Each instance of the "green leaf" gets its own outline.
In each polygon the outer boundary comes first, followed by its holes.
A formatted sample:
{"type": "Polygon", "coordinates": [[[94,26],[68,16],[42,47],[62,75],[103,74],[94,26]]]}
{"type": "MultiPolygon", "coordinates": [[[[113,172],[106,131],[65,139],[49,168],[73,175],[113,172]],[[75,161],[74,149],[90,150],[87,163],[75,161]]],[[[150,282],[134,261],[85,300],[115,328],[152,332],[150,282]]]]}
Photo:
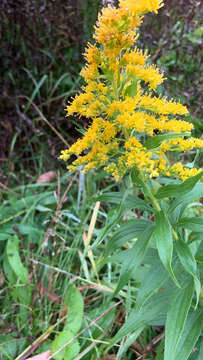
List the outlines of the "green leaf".
{"type": "Polygon", "coordinates": [[[5,275],[9,282],[13,284],[16,283],[17,279],[16,275],[12,269],[10,264],[8,260],[8,257],[5,251],[3,262],[3,267],[5,275]]]}
{"type": "Polygon", "coordinates": [[[84,302],[79,290],[73,285],[68,289],[68,290],[63,302],[63,307],[68,305],[68,314],[65,325],[64,326],[64,330],[70,330],[73,335],[76,335],[77,333],[80,329],[82,322],[84,310],[84,302]]]}
{"type": "Polygon", "coordinates": [[[189,357],[201,333],[202,328],[203,314],[203,309],[199,309],[199,310],[194,311],[190,314],[189,315],[187,321],[185,325],[184,331],[177,348],[176,351],[175,355],[175,359],[187,360],[189,357]]]}
{"type": "Polygon", "coordinates": [[[0,334],[0,358],[3,360],[8,360],[6,359],[12,360],[25,348],[26,344],[26,339],[22,337],[23,338],[18,339],[17,337],[17,333],[16,332],[12,332],[12,335],[4,335],[6,334],[2,331],[3,334],[0,334]]]}
{"type": "Polygon", "coordinates": [[[125,90],[125,94],[124,96],[134,97],[136,95],[137,91],[137,87],[138,79],[135,77],[130,85],[129,84],[125,90]]]}
{"type": "MultiPolygon", "coordinates": [[[[123,205],[128,209],[138,208],[139,209],[148,211],[152,211],[152,208],[147,201],[141,199],[136,196],[136,192],[135,191],[133,192],[129,192],[131,193],[127,196],[123,205]]],[[[109,193],[105,193],[98,197],[97,196],[97,201],[102,201],[106,203],[110,203],[119,204],[121,203],[123,198],[123,194],[120,192],[107,192],[109,193]]]]}
{"type": "Polygon", "coordinates": [[[180,239],[175,243],[175,248],[179,258],[182,264],[186,271],[194,277],[196,277],[197,267],[196,261],[189,247],[185,242],[180,239]]]}
{"type": "Polygon", "coordinates": [[[143,145],[145,148],[150,149],[154,148],[159,147],[164,140],[166,140],[174,138],[182,137],[186,136],[190,136],[190,133],[173,133],[169,134],[164,134],[151,137],[146,141],[143,145]]]}
{"type": "Polygon", "coordinates": [[[161,211],[156,213],[155,218],[155,223],[156,225],[154,230],[154,234],[156,241],[157,248],[161,261],[176,284],[178,286],[179,286],[178,282],[174,274],[171,266],[173,250],[173,239],[172,235],[171,226],[166,216],[163,211],[161,211]]]}
{"type": "Polygon", "coordinates": [[[114,293],[114,295],[118,293],[129,280],[136,269],[140,264],[141,263],[147,249],[148,244],[152,234],[152,229],[151,227],[142,232],[142,236],[140,239],[136,240],[136,244],[135,244],[134,248],[130,249],[129,252],[129,257],[124,261],[121,269],[121,273],[120,278],[118,284],[114,293]]]}
{"type": "Polygon", "coordinates": [[[144,329],[144,325],[143,327],[141,327],[131,334],[127,336],[127,338],[124,343],[123,343],[120,345],[118,353],[116,359],[117,360],[123,359],[123,355],[125,354],[132,343],[134,343],[140,334],[144,329]]]}
{"type": "Polygon", "coordinates": [[[9,235],[6,233],[0,233],[0,241],[3,241],[8,240],[9,235]]]}
{"type": "Polygon", "coordinates": [[[193,201],[203,196],[203,183],[199,183],[194,186],[194,187],[189,193],[181,195],[181,196],[174,201],[171,205],[169,209],[169,212],[172,213],[176,207],[177,207],[182,204],[182,205],[186,205],[191,203],[193,201]]]}
{"type": "Polygon", "coordinates": [[[76,339],[76,340],[66,348],[64,360],[74,360],[75,358],[78,354],[80,350],[80,346],[78,340],[76,339]]]}
{"type": "Polygon", "coordinates": [[[144,184],[143,180],[140,175],[140,171],[135,167],[134,167],[131,172],[131,179],[133,183],[143,186],[144,184]]]}
{"type": "Polygon", "coordinates": [[[9,239],[7,243],[6,250],[8,262],[12,269],[15,274],[22,284],[26,284],[28,279],[28,272],[26,268],[23,265],[20,258],[19,251],[19,242],[16,236],[13,236],[15,237],[9,239]]]}
{"type": "Polygon", "coordinates": [[[157,293],[150,298],[139,311],[132,311],[127,319],[125,323],[112,339],[110,340],[110,344],[107,350],[116,343],[120,341],[123,337],[128,335],[134,332],[139,331],[139,329],[143,329],[143,326],[150,325],[153,321],[157,322],[157,318],[166,314],[170,297],[173,295],[174,289],[169,286],[162,291],[157,293]]]}
{"type": "Polygon", "coordinates": [[[117,309],[115,308],[108,312],[108,309],[114,305],[115,303],[114,301],[110,302],[112,301],[109,302],[105,301],[107,302],[99,303],[101,304],[97,307],[93,308],[92,307],[88,313],[89,320],[92,320],[98,317],[103,313],[106,313],[102,318],[97,321],[97,326],[93,327],[91,330],[91,334],[92,338],[96,339],[100,337],[100,336],[103,332],[103,329],[105,329],[111,325],[114,321],[117,313],[117,309]]]}
{"type": "Polygon", "coordinates": [[[190,274],[191,274],[194,279],[195,288],[197,299],[197,304],[199,300],[201,285],[197,275],[197,264],[194,256],[189,246],[185,242],[180,239],[175,243],[175,248],[181,263],[186,271],[190,274]]]}
{"type": "Polygon", "coordinates": [[[201,179],[203,175],[203,171],[200,172],[200,173],[186,180],[181,184],[172,184],[166,185],[160,188],[156,194],[155,196],[159,199],[167,197],[167,198],[172,197],[180,197],[181,195],[185,195],[184,196],[193,189],[197,182],[201,179]]]}
{"type": "Polygon", "coordinates": [[[137,310],[141,308],[145,303],[145,302],[149,300],[151,296],[153,296],[168,278],[168,274],[165,269],[161,263],[159,259],[157,259],[156,261],[155,259],[153,266],[150,267],[140,287],[136,300],[136,308],[137,310]]]}
{"type": "Polygon", "coordinates": [[[120,220],[123,214],[125,213],[126,209],[123,204],[123,201],[120,205],[110,210],[110,211],[107,218],[105,226],[102,230],[101,234],[98,238],[96,242],[97,244],[102,242],[104,238],[109,232],[120,220]]]}
{"type": "Polygon", "coordinates": [[[199,355],[197,360],[202,360],[203,358],[203,337],[200,344],[200,346],[199,355]]]}
{"type": "Polygon", "coordinates": [[[191,217],[185,217],[187,218],[182,218],[176,225],[184,228],[189,229],[195,232],[203,232],[203,218],[191,217]]]}
{"type": "Polygon", "coordinates": [[[162,342],[156,347],[156,360],[164,360],[164,341],[160,341],[162,342]]]}
{"type": "Polygon", "coordinates": [[[152,221],[143,219],[134,219],[128,221],[121,225],[121,227],[116,232],[111,239],[107,243],[104,256],[108,256],[111,252],[113,252],[124,244],[128,241],[137,238],[141,237],[144,231],[144,230],[148,229],[153,228],[154,225],[152,221]]]}
{"type": "MultiPolygon", "coordinates": [[[[74,341],[62,350],[56,355],[54,357],[55,360],[72,360],[76,357],[79,352],[80,348],[79,344],[77,340],[74,340],[74,341]]],[[[71,340],[74,336],[74,334],[69,330],[65,330],[61,332],[60,332],[58,336],[55,339],[52,345],[51,350],[51,354],[53,354],[71,340]]]]}
{"type": "Polygon", "coordinates": [[[179,358],[174,357],[176,349],[182,335],[184,327],[188,314],[191,305],[194,289],[194,284],[192,280],[188,286],[183,289],[177,289],[171,301],[169,310],[167,314],[165,334],[165,345],[164,360],[174,360],[179,358]]]}

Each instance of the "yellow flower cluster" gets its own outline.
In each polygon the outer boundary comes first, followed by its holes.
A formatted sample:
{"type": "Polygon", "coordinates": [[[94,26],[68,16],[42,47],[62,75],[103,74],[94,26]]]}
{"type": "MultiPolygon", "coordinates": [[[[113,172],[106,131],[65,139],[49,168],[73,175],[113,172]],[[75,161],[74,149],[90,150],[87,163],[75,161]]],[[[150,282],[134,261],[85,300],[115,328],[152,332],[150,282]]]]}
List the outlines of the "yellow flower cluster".
{"type": "Polygon", "coordinates": [[[157,13],[159,8],[163,6],[163,2],[159,0],[120,0],[118,9],[112,6],[103,9],[96,24],[94,37],[95,45],[88,43],[84,56],[86,60],[86,64],[81,73],[86,83],[80,94],[76,96],[66,108],[67,116],[75,115],[84,116],[92,119],[92,125],[85,131],[84,136],[80,139],[67,150],[62,151],[61,158],[67,161],[73,153],[78,157],[68,168],[73,170],[82,165],[84,171],[101,166],[118,181],[128,170],[135,167],[148,176],[155,177],[161,174],[180,178],[184,180],[200,171],[196,169],[188,169],[179,162],[171,165],[167,158],[167,152],[172,151],[187,151],[197,147],[203,148],[203,140],[184,137],[189,135],[194,126],[178,117],[189,113],[186,107],[179,103],[156,95],[156,89],[164,80],[164,75],[156,66],[150,65],[147,53],[140,50],[135,46],[137,36],[137,28],[142,22],[143,15],[148,12],[153,12],[157,13]],[[145,144],[150,137],[154,137],[162,135],[164,140],[155,142],[151,148],[145,144]]]}
{"type": "Polygon", "coordinates": [[[143,14],[149,12],[153,12],[157,13],[159,8],[160,8],[165,5],[163,3],[163,2],[159,0],[145,0],[141,1],[137,0],[120,0],[120,6],[123,10],[124,8],[129,10],[134,14],[143,14]]]}

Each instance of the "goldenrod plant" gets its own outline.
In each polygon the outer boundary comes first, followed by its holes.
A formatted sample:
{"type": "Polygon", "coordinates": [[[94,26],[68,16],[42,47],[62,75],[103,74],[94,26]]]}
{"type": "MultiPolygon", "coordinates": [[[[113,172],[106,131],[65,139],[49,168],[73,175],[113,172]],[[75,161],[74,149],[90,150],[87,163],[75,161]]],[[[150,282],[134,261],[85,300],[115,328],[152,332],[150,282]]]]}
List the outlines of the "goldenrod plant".
{"type": "MultiPolygon", "coordinates": [[[[139,210],[139,217],[129,220],[120,227],[111,240],[107,231],[97,240],[98,245],[102,240],[107,242],[103,257],[95,265],[98,272],[106,263],[116,261],[121,265],[120,278],[114,289],[114,296],[120,296],[122,291],[126,291],[128,283],[139,278],[142,268],[144,275],[139,282],[131,311],[126,318],[126,322],[111,341],[110,346],[123,339],[122,345],[115,359],[120,359],[146,326],[153,325],[165,326],[165,346],[157,354],[157,360],[185,360],[189,358],[195,346],[200,346],[201,325],[203,320],[203,294],[201,283],[203,272],[202,262],[203,256],[203,230],[202,203],[197,201],[203,194],[203,170],[194,167],[195,160],[186,162],[189,156],[185,156],[183,161],[177,160],[182,154],[197,148],[203,148],[203,140],[190,136],[194,126],[182,117],[188,114],[188,109],[179,102],[159,95],[160,86],[166,78],[162,71],[150,62],[150,58],[147,52],[139,49],[136,44],[139,35],[138,30],[146,13],[151,12],[157,13],[164,4],[161,0],[120,0],[117,8],[110,4],[101,10],[95,27],[94,44],[88,43],[85,53],[86,64],[81,72],[86,84],[80,94],[76,96],[66,108],[67,116],[75,115],[92,119],[92,123],[85,131],[83,137],[66,150],[62,151],[61,158],[66,161],[74,154],[78,157],[67,167],[71,171],[80,168],[85,173],[90,170],[102,168],[119,183],[124,177],[128,186],[124,193],[119,194],[121,201],[118,211],[118,219],[125,211],[135,209],[139,210]],[[119,249],[124,245],[128,246],[127,250],[119,249]],[[112,258],[112,252],[117,254],[112,258]]],[[[117,203],[119,193],[111,193],[111,201],[117,203]]],[[[104,201],[106,193],[98,199],[104,201]]]]}

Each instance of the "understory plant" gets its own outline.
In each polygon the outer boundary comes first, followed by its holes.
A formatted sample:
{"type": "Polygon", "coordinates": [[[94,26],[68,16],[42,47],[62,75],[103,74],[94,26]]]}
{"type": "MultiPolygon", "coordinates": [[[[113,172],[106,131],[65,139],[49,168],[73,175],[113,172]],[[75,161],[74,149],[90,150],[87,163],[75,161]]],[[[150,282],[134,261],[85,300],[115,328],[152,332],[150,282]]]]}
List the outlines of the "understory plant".
{"type": "Polygon", "coordinates": [[[103,169],[118,182],[123,182],[123,190],[119,192],[104,193],[96,200],[118,204],[114,211],[109,214],[104,231],[100,231],[94,243],[86,251],[92,251],[91,261],[99,279],[102,272],[108,264],[120,264],[120,274],[118,282],[112,285],[113,295],[109,295],[109,301],[116,297],[127,298],[125,323],[110,341],[107,351],[122,339],[122,345],[117,353],[116,359],[122,359],[122,356],[147,326],[160,326],[165,330],[159,340],[155,359],[174,360],[185,360],[190,357],[195,348],[202,349],[201,340],[201,333],[203,317],[203,290],[201,284],[203,276],[203,228],[202,205],[200,199],[203,194],[203,169],[194,167],[198,153],[195,149],[203,147],[203,140],[191,136],[193,125],[182,118],[188,114],[188,109],[179,102],[160,95],[163,91],[162,84],[165,79],[163,72],[150,62],[150,58],[147,52],[136,47],[137,31],[146,13],[151,12],[157,13],[164,4],[161,0],[120,0],[117,8],[110,4],[101,11],[95,26],[94,44],[88,43],[85,53],[86,64],[81,72],[86,84],[66,108],[67,116],[75,115],[91,119],[91,124],[84,132],[83,137],[66,150],[62,151],[61,159],[69,161],[68,170],[82,169],[84,173],[103,169]],[[95,249],[105,242],[103,255],[96,262],[93,255],[95,249]],[[123,224],[118,226],[112,236],[112,229],[120,218],[124,219],[123,224]],[[131,293],[127,293],[130,285],[131,293]]]}

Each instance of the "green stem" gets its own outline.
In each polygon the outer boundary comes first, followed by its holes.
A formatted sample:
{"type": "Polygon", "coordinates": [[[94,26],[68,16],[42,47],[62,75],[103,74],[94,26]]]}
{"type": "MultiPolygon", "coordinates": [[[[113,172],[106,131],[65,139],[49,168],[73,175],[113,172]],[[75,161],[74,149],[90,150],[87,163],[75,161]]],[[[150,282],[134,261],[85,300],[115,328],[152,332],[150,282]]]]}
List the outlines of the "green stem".
{"type": "Polygon", "coordinates": [[[146,179],[142,176],[141,175],[142,179],[143,185],[142,183],[144,194],[150,201],[156,211],[160,212],[161,210],[161,208],[158,201],[153,195],[149,186],[146,182],[146,179]]]}
{"type": "Polygon", "coordinates": [[[150,198],[152,204],[155,209],[159,212],[161,211],[160,205],[159,204],[156,198],[154,198],[153,194],[150,198]]]}
{"type": "Polygon", "coordinates": [[[174,229],[172,227],[172,233],[175,240],[178,241],[179,239],[178,235],[174,229]]]}

